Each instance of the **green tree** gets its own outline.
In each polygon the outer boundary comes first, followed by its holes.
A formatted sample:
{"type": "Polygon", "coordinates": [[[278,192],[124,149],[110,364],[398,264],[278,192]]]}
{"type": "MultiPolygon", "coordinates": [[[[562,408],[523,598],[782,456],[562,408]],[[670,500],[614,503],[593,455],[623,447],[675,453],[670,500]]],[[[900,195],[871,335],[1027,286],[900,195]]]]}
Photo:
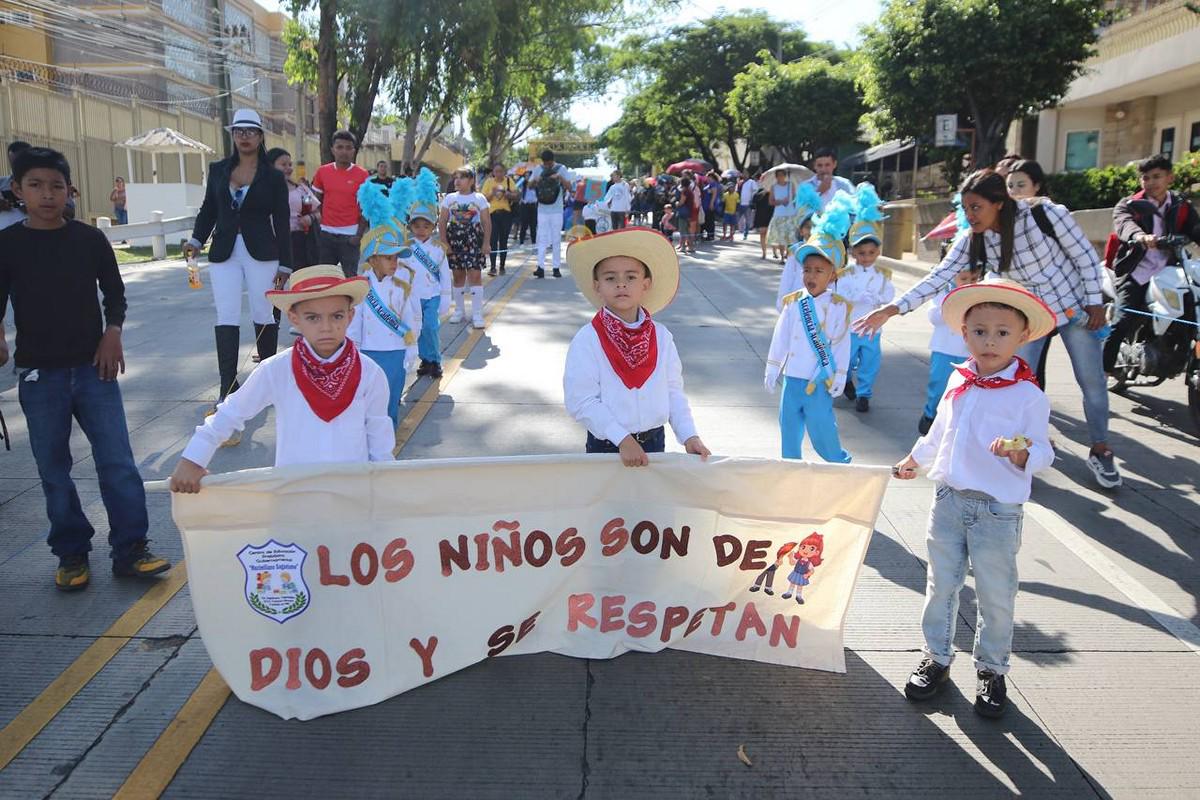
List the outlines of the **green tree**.
{"type": "Polygon", "coordinates": [[[730,112],[727,101],[735,76],[757,60],[762,49],[773,52],[780,61],[791,61],[811,55],[825,55],[835,60],[841,57],[831,46],[810,43],[801,29],[771,20],[765,12],[754,11],[735,14],[722,14],[693,25],[676,27],[654,37],[637,35],[627,39],[614,66],[628,73],[638,94],[646,93],[644,102],[662,107],[651,116],[658,136],[667,139],[681,135],[691,143],[690,150],[706,160],[715,161],[714,147],[719,143],[728,148],[736,168],[743,169],[747,153],[756,148],[730,112]]]}
{"type": "Polygon", "coordinates": [[[812,56],[789,63],[781,63],[768,53],[759,53],[760,63],[752,63],[734,78],[734,87],[727,97],[727,110],[737,128],[745,132],[747,139],[780,149],[788,161],[803,162],[817,147],[857,140],[859,119],[866,110],[855,84],[853,69],[846,63],[832,64],[824,58],[812,56]]]}
{"type": "Polygon", "coordinates": [[[859,75],[867,106],[873,108],[871,124],[883,136],[928,137],[937,113],[954,113],[975,130],[974,160],[977,165],[994,163],[1002,154],[1009,125],[1017,116],[1031,114],[1061,99],[1091,53],[1106,14],[1103,0],[890,0],[878,22],[867,28],[859,55],[861,67],[859,75]]]}
{"type": "Polygon", "coordinates": [[[654,99],[652,92],[644,91],[624,98],[621,118],[600,134],[599,145],[607,150],[608,159],[628,171],[639,171],[643,167],[663,166],[688,154],[694,144],[693,140],[664,120],[663,106],[654,99]]]}

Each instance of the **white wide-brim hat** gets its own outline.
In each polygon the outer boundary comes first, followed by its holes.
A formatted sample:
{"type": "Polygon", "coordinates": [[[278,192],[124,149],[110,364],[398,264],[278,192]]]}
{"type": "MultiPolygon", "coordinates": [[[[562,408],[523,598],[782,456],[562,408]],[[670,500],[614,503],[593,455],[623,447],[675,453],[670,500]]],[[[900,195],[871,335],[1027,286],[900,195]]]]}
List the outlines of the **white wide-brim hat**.
{"type": "Polygon", "coordinates": [[[291,274],[284,289],[266,291],[266,297],[275,307],[285,312],[297,303],[332,296],[345,296],[350,298],[352,306],[361,303],[370,290],[370,283],[366,276],[358,276],[347,278],[340,267],[335,265],[316,265],[297,270],[291,274]]]}
{"type": "Polygon", "coordinates": [[[627,256],[639,260],[649,268],[652,280],[650,288],[643,299],[642,305],[652,316],[670,304],[679,288],[679,265],[677,255],[671,242],[656,230],[640,227],[629,227],[573,241],[568,247],[566,254],[567,264],[580,291],[598,309],[605,304],[594,288],[593,268],[602,260],[615,256],[627,256]]]}
{"type": "Polygon", "coordinates": [[[225,128],[228,132],[238,128],[255,128],[262,132],[263,128],[262,119],[258,112],[252,109],[241,108],[235,111],[231,124],[225,128]]]}
{"type": "Polygon", "coordinates": [[[1048,336],[1057,326],[1056,315],[1039,297],[1020,284],[1005,278],[989,278],[977,283],[964,285],[955,289],[948,294],[941,305],[941,314],[946,325],[953,331],[961,330],[966,313],[974,306],[983,303],[997,303],[1010,306],[1021,312],[1028,321],[1029,341],[1048,336]]]}

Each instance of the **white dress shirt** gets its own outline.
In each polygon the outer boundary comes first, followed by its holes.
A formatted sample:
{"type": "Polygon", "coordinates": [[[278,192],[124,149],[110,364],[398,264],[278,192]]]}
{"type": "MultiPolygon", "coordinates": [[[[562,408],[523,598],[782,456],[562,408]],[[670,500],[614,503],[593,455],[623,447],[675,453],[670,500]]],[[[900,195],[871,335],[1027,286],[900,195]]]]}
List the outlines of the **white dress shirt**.
{"type": "MultiPolygon", "coordinates": [[[[260,363],[241,387],[229,395],[194,433],[181,456],[205,468],[217,449],[236,431],[242,430],[245,423],[270,405],[275,406],[276,444],[275,467],[296,464],[391,461],[395,440],[394,426],[388,414],[389,387],[383,370],[367,357],[360,355],[362,367],[360,383],[349,406],[333,420],[326,422],[314,413],[298,387],[292,372],[292,347],[260,363]]],[[[318,359],[327,364],[342,354],[341,347],[329,359],[318,359]]]]}
{"type": "Polygon", "coordinates": [[[927,315],[933,329],[930,340],[929,347],[931,352],[941,353],[965,360],[969,355],[965,342],[961,334],[961,330],[951,330],[944,320],[941,313],[941,305],[945,298],[954,287],[950,286],[942,290],[930,305],[927,315]]]}
{"type": "MultiPolygon", "coordinates": [[[[973,387],[957,398],[944,397],[939,403],[936,418],[929,432],[914,445],[911,456],[920,466],[927,469],[929,478],[957,489],[983,492],[1004,503],[1023,503],[1029,499],[1033,474],[1053,464],[1054,454],[1049,439],[1048,425],[1050,404],[1044,392],[1033,383],[1023,380],[1015,385],[993,389],[973,387]],[[1018,469],[1009,459],[996,456],[988,450],[996,438],[1011,438],[1018,435],[1030,438],[1028,460],[1024,469],[1018,469]]],[[[1012,378],[1017,368],[1016,359],[998,373],[999,377],[1012,378]]],[[[955,371],[948,383],[948,390],[964,384],[964,378],[955,371]]],[[[977,372],[977,365],[971,359],[966,365],[977,372]]]]}
{"type": "Polygon", "coordinates": [[[819,188],[820,181],[819,176],[814,175],[809,179],[809,183],[817,190],[822,202],[822,211],[840,190],[852,195],[855,193],[855,188],[852,182],[843,177],[835,175],[831,176],[831,182],[829,187],[825,192],[821,192],[819,188]]]}
{"type": "Polygon", "coordinates": [[[603,203],[611,212],[620,213],[628,213],[631,207],[631,195],[628,185],[623,181],[617,181],[611,186],[603,199],[603,203]]]}
{"type": "Polygon", "coordinates": [[[430,239],[424,242],[414,239],[408,243],[414,252],[418,250],[429,256],[430,260],[439,267],[439,277],[434,277],[433,273],[418,260],[415,254],[400,259],[401,263],[410,267],[416,274],[416,293],[419,300],[426,300],[440,295],[442,299],[442,311],[448,310],[451,300],[452,285],[451,280],[451,272],[445,250],[430,239]]]}
{"type": "Polygon", "coordinates": [[[859,310],[864,312],[872,310],[882,305],[890,304],[895,296],[895,288],[893,284],[891,271],[877,266],[864,267],[853,261],[846,270],[839,275],[836,284],[836,292],[859,310]]]}
{"type": "MultiPolygon", "coordinates": [[[[379,319],[364,301],[355,308],[355,315],[347,329],[347,337],[354,341],[362,351],[388,351],[408,349],[415,355],[422,324],[422,314],[419,300],[412,288],[416,278],[416,272],[406,264],[400,264],[394,276],[379,279],[371,268],[366,273],[373,289],[389,308],[397,314],[403,323],[409,326],[409,331],[403,338],[379,319]],[[397,279],[405,285],[397,284],[397,279]]],[[[424,268],[418,267],[424,273],[424,268]]]]}
{"type": "MultiPolygon", "coordinates": [[[[767,387],[773,387],[781,374],[804,380],[811,380],[816,376],[819,365],[800,314],[798,301],[787,301],[777,320],[768,355],[766,370],[767,387]]],[[[849,363],[851,307],[843,298],[828,291],[813,298],[818,321],[830,342],[835,374],[834,384],[829,393],[835,398],[842,393],[849,363]]]]}
{"type": "Polygon", "coordinates": [[[740,190],[740,205],[745,206],[752,206],[754,194],[758,191],[759,185],[757,181],[751,178],[744,181],[740,190]]]}
{"type": "MultiPolygon", "coordinates": [[[[595,436],[618,445],[628,435],[652,430],[669,422],[680,445],[698,433],[684,391],[681,361],[671,334],[663,325],[653,321],[656,330],[657,360],[653,373],[640,388],[628,389],[610,364],[593,325],[589,322],[578,331],[568,349],[563,378],[565,406],[569,414],[595,436]]],[[[638,321],[626,327],[635,328],[646,322],[640,311],[638,321]]]]}

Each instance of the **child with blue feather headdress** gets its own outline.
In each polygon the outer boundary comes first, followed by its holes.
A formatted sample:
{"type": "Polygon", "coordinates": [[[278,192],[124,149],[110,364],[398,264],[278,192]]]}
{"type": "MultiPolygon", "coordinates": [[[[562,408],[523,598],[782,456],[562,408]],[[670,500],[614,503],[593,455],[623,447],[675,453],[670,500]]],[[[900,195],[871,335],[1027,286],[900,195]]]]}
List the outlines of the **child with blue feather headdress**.
{"type": "MultiPolygon", "coordinates": [[[[865,182],[858,185],[854,197],[854,222],[850,227],[847,240],[851,256],[850,263],[839,277],[838,290],[857,310],[874,309],[893,301],[895,292],[891,271],[878,263],[883,240],[883,222],[882,203],[872,184],[865,182]]],[[[856,411],[867,412],[882,359],[881,338],[876,336],[863,336],[853,332],[848,376],[844,396],[856,402],[856,411]]]]}
{"type": "MultiPolygon", "coordinates": [[[[926,403],[917,427],[922,436],[928,433],[936,417],[938,404],[945,392],[947,385],[956,365],[965,361],[970,356],[960,330],[951,329],[943,319],[941,313],[941,303],[950,292],[957,287],[978,281],[980,276],[968,269],[957,274],[954,280],[943,289],[929,306],[927,314],[933,329],[930,340],[930,363],[926,403]]],[[[956,238],[969,230],[970,226],[961,202],[961,194],[955,194],[953,200],[957,225],[956,238]]]]}
{"type": "Polygon", "coordinates": [[[784,383],[780,401],[781,454],[785,458],[801,458],[805,430],[817,452],[826,462],[849,463],[852,456],[842,448],[832,401],[843,392],[849,358],[851,305],[831,289],[846,261],[844,238],[850,226],[851,199],[840,192],[814,220],[813,231],[807,240],[791,249],[800,268],[801,287],[782,297],[780,314],[773,333],[765,373],[765,386],[771,393],[781,377],[784,383]]]}
{"type": "MultiPolygon", "coordinates": [[[[437,201],[437,180],[432,170],[422,167],[416,178],[403,178],[392,188],[392,199],[398,215],[407,226],[409,237],[406,243],[411,251],[401,259],[417,273],[416,288],[422,311],[422,326],[418,342],[419,364],[416,375],[439,378],[443,375],[440,342],[441,313],[450,309],[452,294],[451,274],[445,249],[436,237],[436,228],[439,212],[437,201]]],[[[464,293],[466,288],[459,288],[459,292],[464,293]]]]}
{"type": "Polygon", "coordinates": [[[360,270],[369,280],[370,290],[347,330],[347,337],[353,340],[362,354],[380,366],[386,375],[389,389],[388,412],[394,425],[398,425],[400,401],[408,370],[417,358],[417,338],[422,326],[421,304],[414,289],[416,271],[398,259],[411,253],[405,242],[406,230],[404,222],[396,216],[388,189],[382,184],[369,181],[360,185],[357,196],[360,211],[370,226],[362,238],[360,248],[360,270]]]}
{"type": "MultiPolygon", "coordinates": [[[[795,255],[810,237],[817,214],[821,207],[820,198],[812,184],[804,183],[797,188],[797,218],[801,220],[799,227],[801,235],[798,242],[788,248],[789,255],[784,265],[777,294],[777,310],[782,310],[784,298],[802,287],[802,265],[795,255]]],[[[844,192],[838,192],[832,199],[822,215],[829,225],[849,227],[853,209],[852,196],[844,192]]]]}

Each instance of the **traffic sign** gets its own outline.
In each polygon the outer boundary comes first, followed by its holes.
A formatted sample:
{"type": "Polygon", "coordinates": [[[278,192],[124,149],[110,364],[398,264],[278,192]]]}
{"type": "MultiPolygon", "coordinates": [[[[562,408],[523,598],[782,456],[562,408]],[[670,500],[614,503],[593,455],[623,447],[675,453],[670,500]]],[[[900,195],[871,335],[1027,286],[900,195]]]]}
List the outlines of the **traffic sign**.
{"type": "Polygon", "coordinates": [[[944,114],[936,116],[935,131],[935,146],[942,147],[953,146],[957,140],[957,114],[944,114]]]}

